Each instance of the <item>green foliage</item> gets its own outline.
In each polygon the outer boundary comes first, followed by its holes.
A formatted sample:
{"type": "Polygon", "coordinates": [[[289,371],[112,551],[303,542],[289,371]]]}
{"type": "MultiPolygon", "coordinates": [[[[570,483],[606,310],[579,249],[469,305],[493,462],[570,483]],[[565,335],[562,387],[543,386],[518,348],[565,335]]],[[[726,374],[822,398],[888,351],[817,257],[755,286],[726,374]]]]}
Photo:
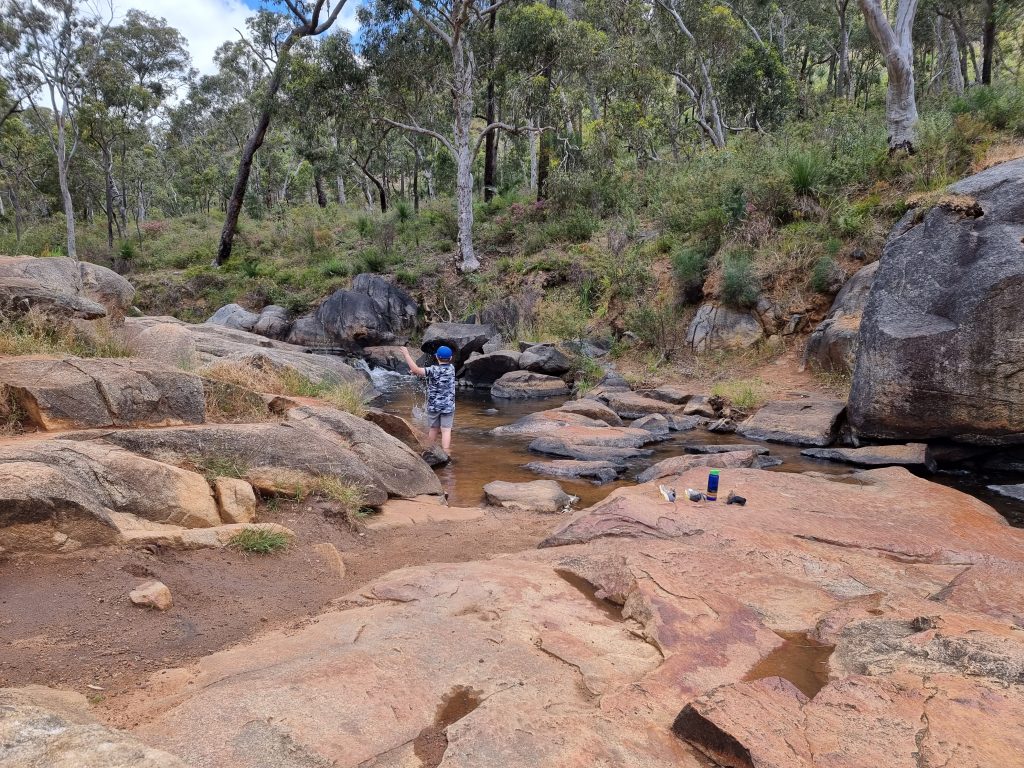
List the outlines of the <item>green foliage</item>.
{"type": "Polygon", "coordinates": [[[823,254],[815,263],[810,282],[812,290],[819,293],[834,293],[841,285],[844,274],[832,256],[823,254]]]}
{"type": "Polygon", "coordinates": [[[673,272],[685,301],[699,301],[702,286],[705,281],[710,260],[711,250],[708,243],[700,243],[695,245],[687,245],[679,248],[672,253],[672,262],[673,272]]]}
{"type": "Polygon", "coordinates": [[[290,541],[288,536],[282,532],[270,530],[253,528],[246,528],[230,539],[229,543],[230,547],[244,552],[263,555],[276,553],[287,548],[290,541]]]}
{"type": "Polygon", "coordinates": [[[824,164],[821,157],[812,151],[794,151],[788,159],[788,177],[793,190],[797,194],[814,196],[821,187],[825,174],[824,164]]]}
{"type": "Polygon", "coordinates": [[[129,262],[133,261],[136,255],[136,251],[134,243],[131,240],[127,239],[121,242],[119,246],[118,253],[119,257],[125,262],[129,262]]]}
{"type": "Polygon", "coordinates": [[[772,46],[749,44],[734,61],[725,75],[724,90],[730,101],[743,106],[750,112],[754,121],[763,127],[773,126],[781,122],[794,96],[795,91],[793,80],[782,61],[776,48],[772,46]]]}
{"type": "Polygon", "coordinates": [[[576,385],[577,393],[584,393],[595,387],[605,375],[605,371],[598,361],[584,354],[580,354],[574,357],[570,374],[576,385]]]}
{"type": "Polygon", "coordinates": [[[403,199],[398,199],[394,205],[395,218],[401,223],[405,223],[411,220],[413,216],[413,209],[411,204],[407,201],[403,199]]]}
{"type": "Polygon", "coordinates": [[[764,403],[767,397],[767,388],[764,382],[758,378],[749,379],[731,379],[714,384],[711,391],[713,395],[724,398],[737,408],[746,409],[757,407],[764,403]]]}
{"type": "Polygon", "coordinates": [[[951,111],[954,115],[970,115],[983,120],[997,130],[1012,130],[1019,135],[1024,135],[1024,86],[1008,80],[991,86],[974,86],[952,104],[951,111]]]}
{"type": "Polygon", "coordinates": [[[751,307],[756,303],[760,289],[760,283],[755,274],[750,253],[744,250],[734,250],[723,255],[722,272],[721,299],[728,305],[739,308],[751,307]]]}
{"type": "Polygon", "coordinates": [[[597,218],[587,210],[580,208],[575,208],[565,213],[555,216],[547,225],[545,229],[549,240],[577,243],[587,242],[600,225],[597,218]]]}
{"type": "Polygon", "coordinates": [[[362,251],[357,258],[354,271],[360,273],[381,273],[385,271],[388,263],[387,257],[380,253],[378,249],[373,246],[362,251]]]}
{"type": "Polygon", "coordinates": [[[369,216],[360,214],[356,220],[356,225],[359,235],[364,238],[369,238],[373,236],[376,230],[376,222],[369,216]]]}

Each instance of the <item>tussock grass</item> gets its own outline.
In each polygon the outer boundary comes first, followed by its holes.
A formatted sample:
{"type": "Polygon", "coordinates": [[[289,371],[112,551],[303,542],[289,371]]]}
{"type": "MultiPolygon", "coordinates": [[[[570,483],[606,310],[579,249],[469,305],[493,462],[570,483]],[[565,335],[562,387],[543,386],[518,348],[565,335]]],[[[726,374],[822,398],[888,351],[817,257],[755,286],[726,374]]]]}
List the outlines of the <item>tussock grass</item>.
{"type": "Polygon", "coordinates": [[[333,477],[322,477],[317,480],[312,493],[320,497],[331,501],[337,504],[340,512],[350,515],[357,515],[366,508],[366,494],[363,488],[355,484],[333,477]]]}
{"type": "Polygon", "coordinates": [[[249,553],[260,554],[271,554],[287,549],[289,542],[288,536],[280,532],[267,530],[250,528],[244,530],[232,537],[229,543],[230,547],[249,553]]]}
{"type": "Polygon", "coordinates": [[[84,330],[63,319],[49,317],[34,309],[19,318],[12,318],[0,315],[0,355],[18,356],[29,355],[75,356],[85,358],[113,358],[130,356],[131,352],[117,337],[108,324],[101,321],[94,321],[88,330],[84,330]]]}
{"type": "Polygon", "coordinates": [[[722,381],[713,385],[711,390],[712,394],[726,399],[735,407],[743,409],[753,408],[761,405],[767,400],[767,388],[764,382],[758,378],[738,379],[722,381]]]}
{"type": "MultiPolygon", "coordinates": [[[[216,364],[206,369],[202,375],[209,380],[255,392],[288,396],[320,398],[334,407],[360,417],[365,415],[367,390],[362,384],[345,382],[317,383],[292,368],[268,365],[258,366],[243,362],[232,361],[216,364]]],[[[233,404],[229,402],[223,404],[229,413],[233,404]]],[[[249,406],[243,402],[238,404],[243,410],[249,406]]],[[[228,393],[229,400],[234,396],[228,393]]]]}

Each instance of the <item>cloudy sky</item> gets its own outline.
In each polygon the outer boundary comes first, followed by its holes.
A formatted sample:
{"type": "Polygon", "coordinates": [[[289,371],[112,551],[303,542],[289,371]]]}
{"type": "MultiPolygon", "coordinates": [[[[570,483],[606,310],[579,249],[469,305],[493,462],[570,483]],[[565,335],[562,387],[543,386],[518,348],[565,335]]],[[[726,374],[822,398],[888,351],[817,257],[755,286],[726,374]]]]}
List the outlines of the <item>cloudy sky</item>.
{"type": "MultiPolygon", "coordinates": [[[[257,0],[115,0],[115,8],[121,13],[133,7],[166,20],[168,24],[178,29],[189,42],[194,66],[203,74],[213,72],[213,55],[218,46],[228,39],[237,39],[236,29],[244,29],[245,18],[262,4],[257,0]]],[[[352,32],[356,27],[355,14],[359,4],[356,0],[348,0],[339,19],[341,26],[352,32]]]]}

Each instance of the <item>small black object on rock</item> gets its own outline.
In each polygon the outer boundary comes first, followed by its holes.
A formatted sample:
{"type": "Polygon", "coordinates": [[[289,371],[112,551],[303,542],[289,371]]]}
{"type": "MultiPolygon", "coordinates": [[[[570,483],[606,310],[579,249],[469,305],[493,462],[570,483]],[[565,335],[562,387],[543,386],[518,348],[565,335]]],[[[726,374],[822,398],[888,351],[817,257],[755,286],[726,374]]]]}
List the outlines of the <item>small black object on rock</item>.
{"type": "Polygon", "coordinates": [[[746,503],[746,499],[730,491],[725,504],[735,504],[743,507],[746,503]]]}

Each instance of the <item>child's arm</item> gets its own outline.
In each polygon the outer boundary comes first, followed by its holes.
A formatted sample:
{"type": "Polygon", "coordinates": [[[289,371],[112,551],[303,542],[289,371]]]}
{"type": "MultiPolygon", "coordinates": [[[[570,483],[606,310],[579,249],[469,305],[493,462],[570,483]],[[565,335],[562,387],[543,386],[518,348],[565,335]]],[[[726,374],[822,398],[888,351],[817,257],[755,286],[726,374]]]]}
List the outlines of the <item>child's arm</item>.
{"type": "Polygon", "coordinates": [[[425,376],[425,371],[423,368],[418,366],[412,358],[407,348],[403,346],[401,349],[403,355],[409,368],[411,373],[417,376],[425,376]]]}

